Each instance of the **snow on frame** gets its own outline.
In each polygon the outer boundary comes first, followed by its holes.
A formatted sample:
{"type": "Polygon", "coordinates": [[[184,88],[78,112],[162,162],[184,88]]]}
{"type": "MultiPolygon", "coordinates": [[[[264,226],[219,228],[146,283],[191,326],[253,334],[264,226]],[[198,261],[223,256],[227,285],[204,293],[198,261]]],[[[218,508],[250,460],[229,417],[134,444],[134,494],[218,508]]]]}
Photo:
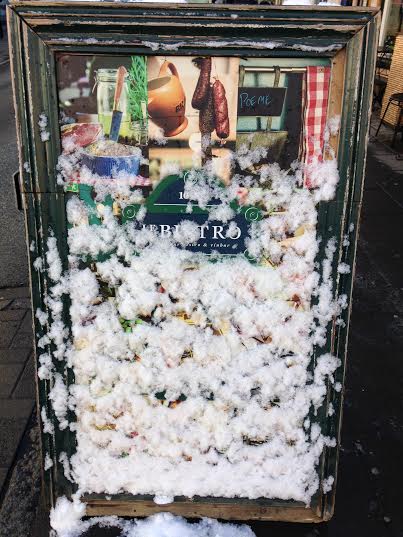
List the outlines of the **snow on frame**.
{"type": "Polygon", "coordinates": [[[233,537],[255,537],[254,533],[249,526],[243,524],[221,523],[213,519],[205,518],[192,524],[182,517],[173,515],[169,513],[159,513],[144,519],[135,519],[127,520],[114,516],[93,518],[83,521],[82,518],[85,514],[85,505],[76,499],[70,501],[65,497],[59,497],[55,507],[51,511],[50,520],[52,529],[50,537],[78,537],[94,526],[102,528],[113,528],[120,529],[122,537],[233,537]]]}
{"type": "MultiPolygon", "coordinates": [[[[41,113],[39,117],[38,125],[40,129],[40,133],[41,141],[44,142],[48,141],[50,137],[50,133],[47,130],[48,123],[48,119],[45,113],[41,113]]],[[[26,167],[24,165],[24,170],[28,171],[26,167]]]]}
{"type": "MultiPolygon", "coordinates": [[[[249,40],[216,40],[199,42],[193,38],[191,46],[200,46],[212,48],[220,48],[228,46],[248,47],[249,48],[270,50],[278,48],[320,53],[331,52],[338,50],[343,47],[339,44],[323,45],[316,46],[312,45],[297,44],[290,45],[282,41],[267,41],[261,40],[257,41],[249,40]]],[[[177,41],[173,43],[168,43],[143,40],[127,41],[129,40],[116,40],[91,38],[87,39],[71,37],[66,37],[62,38],[54,38],[53,43],[80,43],[104,45],[118,44],[121,45],[142,45],[150,49],[154,52],[159,51],[177,51],[184,47],[188,47],[190,42],[184,41],[177,41]]],[[[246,26],[252,30],[256,28],[260,28],[260,25],[250,24],[246,26]]],[[[194,27],[205,26],[201,23],[199,24],[193,24],[194,27]]],[[[215,26],[222,26],[220,23],[215,26]]]]}
{"type": "MultiPolygon", "coordinates": [[[[113,494],[123,491],[163,498],[202,496],[291,499],[308,503],[320,485],[316,467],[325,446],[334,446],[336,441],[323,435],[314,415],[322,404],[340,361],[327,353],[317,357],[315,370],[311,370],[314,345],[324,346],[327,326],[347,304],[333,296],[331,269],[337,245],[333,238],[329,241],[321,268],[315,263],[320,239],[317,235],[317,203],[333,198],[338,178],[335,159],[309,165],[315,189],[302,188],[304,169],[298,162],[289,170],[281,170],[277,164],[262,166],[257,179],[247,173],[265,152],[243,148],[230,157],[246,173],[235,176],[226,188],[219,187],[209,169],[188,174],[184,193],[189,205],[209,209],[209,199],[221,199],[221,206],[213,208],[215,219],[221,219],[228,233],[235,232],[229,202],[242,193],[242,203],[259,206],[265,217],[252,225],[247,249],[257,262],[251,264],[245,257],[223,258],[217,255],[213,264],[204,255],[186,251],[186,246],[198,239],[198,225],[184,221],[172,236],[162,237],[142,224],[141,218],[121,226],[112,208],[98,203],[109,193],[118,203],[133,194],[138,202],[141,192],[132,193],[129,177],[109,182],[80,169],[80,181],[94,187],[98,208],[90,209],[74,194],[67,203],[69,258],[69,269],[63,274],[56,237],[48,238],[47,266],[53,285],[46,300],[53,320],[41,346],[54,341],[53,358],[45,353],[41,356],[40,377],[52,379],[51,402],[61,429],[67,427],[68,408],[76,412],[77,451],[69,461],[63,460],[70,478],[77,483],[80,493],[91,492],[113,494]],[[52,361],[64,359],[73,369],[76,383],[67,390],[60,375],[54,373],[52,361]],[[70,296],[71,340],[61,320],[62,294],[70,296]],[[102,224],[89,226],[88,220],[91,211],[96,210],[102,224]],[[100,254],[107,258],[95,261],[100,254]]],[[[79,165],[79,150],[60,157],[60,182],[67,182],[79,165]]]]}

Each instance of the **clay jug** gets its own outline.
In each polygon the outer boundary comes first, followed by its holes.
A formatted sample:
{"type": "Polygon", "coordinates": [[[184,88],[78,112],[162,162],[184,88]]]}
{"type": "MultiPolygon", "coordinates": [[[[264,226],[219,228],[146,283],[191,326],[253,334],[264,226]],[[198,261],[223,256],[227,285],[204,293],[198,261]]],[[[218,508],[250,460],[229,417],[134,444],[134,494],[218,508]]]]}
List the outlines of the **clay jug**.
{"type": "Polygon", "coordinates": [[[186,99],[182,85],[180,81],[178,71],[173,63],[166,61],[161,66],[158,77],[153,79],[148,82],[148,113],[153,122],[164,131],[164,136],[171,137],[180,133],[188,126],[188,121],[185,115],[186,99]]]}

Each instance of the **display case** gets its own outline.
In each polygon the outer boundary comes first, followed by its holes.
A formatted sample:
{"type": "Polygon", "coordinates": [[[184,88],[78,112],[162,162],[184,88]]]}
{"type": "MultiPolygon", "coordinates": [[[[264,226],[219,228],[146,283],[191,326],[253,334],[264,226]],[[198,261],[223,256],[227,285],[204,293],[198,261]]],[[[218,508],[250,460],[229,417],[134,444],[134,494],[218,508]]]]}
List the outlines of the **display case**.
{"type": "Polygon", "coordinates": [[[38,411],[41,418],[44,486],[49,504],[80,490],[88,515],[144,516],[165,510],[188,517],[319,522],[331,518],[334,509],[349,317],[376,50],[377,11],[369,8],[301,7],[106,2],[12,1],[7,10],[20,159],[20,185],[25,210],[36,340],[38,411]]]}

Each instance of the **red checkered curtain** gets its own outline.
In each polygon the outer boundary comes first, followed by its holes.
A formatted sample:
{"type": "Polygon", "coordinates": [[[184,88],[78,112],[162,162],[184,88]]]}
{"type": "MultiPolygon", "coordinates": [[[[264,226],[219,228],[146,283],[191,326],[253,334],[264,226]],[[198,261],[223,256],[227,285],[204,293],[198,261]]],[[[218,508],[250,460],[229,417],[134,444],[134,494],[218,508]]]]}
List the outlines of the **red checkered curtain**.
{"type": "MultiPolygon", "coordinates": [[[[308,66],[306,74],[305,113],[304,120],[304,141],[305,165],[309,165],[317,161],[323,161],[324,136],[326,124],[329,91],[331,68],[323,66],[308,66]]],[[[309,170],[304,173],[304,185],[308,188],[312,187],[309,175],[309,170]]]]}

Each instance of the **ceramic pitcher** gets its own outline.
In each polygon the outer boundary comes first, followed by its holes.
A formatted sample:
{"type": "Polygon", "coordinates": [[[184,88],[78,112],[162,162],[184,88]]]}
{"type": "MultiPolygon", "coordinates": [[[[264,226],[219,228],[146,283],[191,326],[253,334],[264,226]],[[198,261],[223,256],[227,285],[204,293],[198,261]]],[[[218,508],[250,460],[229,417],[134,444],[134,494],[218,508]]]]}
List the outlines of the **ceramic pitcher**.
{"type": "Polygon", "coordinates": [[[185,93],[179,78],[178,72],[175,66],[172,62],[166,61],[161,66],[158,77],[148,82],[148,113],[153,122],[164,131],[164,136],[171,137],[180,133],[188,126],[188,121],[185,115],[186,101],[185,93]]]}

